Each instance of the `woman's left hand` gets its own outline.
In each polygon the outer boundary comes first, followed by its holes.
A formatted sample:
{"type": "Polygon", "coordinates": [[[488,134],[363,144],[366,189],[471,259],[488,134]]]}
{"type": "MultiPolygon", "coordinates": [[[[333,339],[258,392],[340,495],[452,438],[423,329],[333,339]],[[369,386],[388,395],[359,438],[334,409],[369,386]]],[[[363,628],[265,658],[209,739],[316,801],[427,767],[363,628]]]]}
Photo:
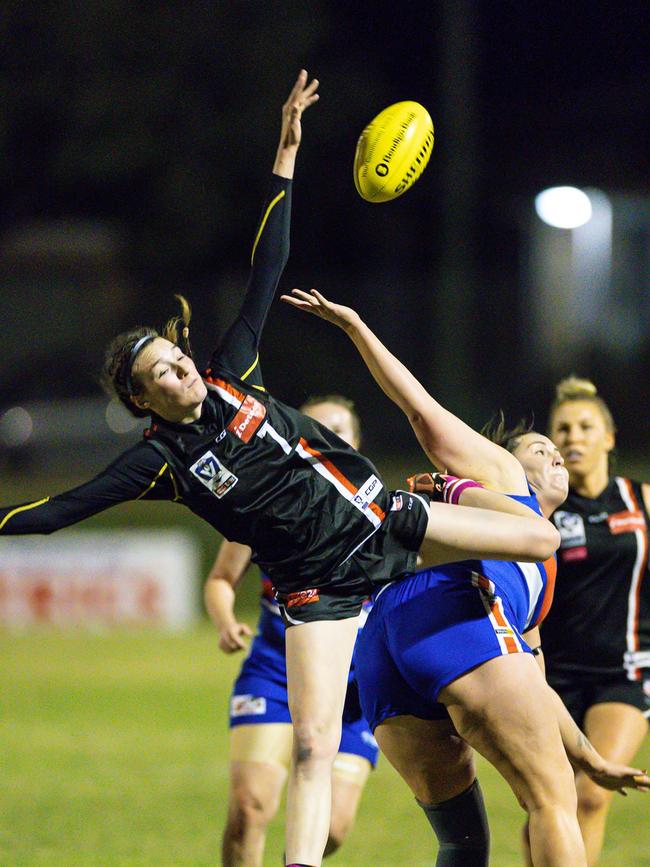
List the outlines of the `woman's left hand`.
{"type": "Polygon", "coordinates": [[[281,295],[281,300],[300,310],[313,314],[345,330],[358,324],[360,320],[359,316],[352,308],[329,301],[317,289],[312,289],[308,292],[295,288],[291,290],[291,295],[281,295]]]}

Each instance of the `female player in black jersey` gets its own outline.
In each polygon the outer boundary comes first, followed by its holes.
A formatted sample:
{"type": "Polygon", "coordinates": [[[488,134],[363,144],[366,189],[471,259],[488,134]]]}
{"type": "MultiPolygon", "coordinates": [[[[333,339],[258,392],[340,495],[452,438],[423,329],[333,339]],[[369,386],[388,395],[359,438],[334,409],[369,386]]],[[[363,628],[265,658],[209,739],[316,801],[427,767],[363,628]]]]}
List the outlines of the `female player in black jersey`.
{"type": "MultiPolygon", "coordinates": [[[[555,564],[499,563],[473,559],[469,563],[425,569],[380,589],[359,642],[357,658],[362,707],[382,749],[413,790],[441,841],[438,865],[487,865],[487,826],[468,744],[474,746],[503,774],[529,815],[534,863],[562,867],[587,864],[576,816],[576,795],[568,756],[602,785],[621,789],[624,785],[646,789],[650,781],[640,770],[606,761],[588,744],[555,693],[549,689],[522,636],[533,637],[552,600],[555,564]],[[438,701],[443,703],[455,726],[450,726],[438,701]]],[[[406,414],[427,454],[436,466],[479,480],[548,515],[567,497],[568,475],[557,447],[545,436],[529,430],[511,438],[511,451],[477,433],[435,401],[377,338],[353,310],[330,302],[319,293],[295,291],[282,299],[345,330],[380,386],[406,414]]],[[[448,496],[473,494],[467,479],[446,482],[448,496]]]]}
{"type": "MultiPolygon", "coordinates": [[[[650,576],[648,568],[648,528],[650,521],[650,486],[610,473],[610,455],[615,443],[615,427],[611,412],[590,381],[571,376],[558,384],[549,417],[549,433],[560,449],[569,473],[570,488],[567,501],[552,516],[561,534],[554,605],[541,631],[548,680],[560,695],[576,721],[600,753],[612,761],[630,763],[646,735],[650,713],[650,576]]],[[[581,771],[577,776],[578,816],[590,865],[596,864],[601,851],[611,794],[594,785],[581,771]]]]}
{"type": "Polygon", "coordinates": [[[288,789],[286,854],[289,863],[318,864],[327,839],[331,798],[331,766],[338,749],[347,676],[357,629],[357,616],[373,582],[411,570],[419,550],[427,566],[474,556],[536,561],[548,558],[559,543],[559,534],[550,523],[500,495],[480,490],[474,500],[484,508],[450,507],[388,492],[372,463],[321,425],[271,397],[264,389],[257,351],[263,325],[288,254],[291,184],[301,133],[301,113],[317,100],[315,79],[309,85],[303,69],[283,109],[281,135],[270,192],[253,245],[251,275],[242,308],[201,377],[190,355],[188,338],[189,310],[184,308],[183,349],[175,339],[177,322],[161,336],[152,328],[139,328],[117,337],[108,352],[106,373],[118,397],[135,415],[151,416],[152,424],[142,440],[91,481],[59,495],[0,509],[0,534],[50,533],[124,501],[167,499],[185,505],[229,539],[251,547],[254,560],[272,580],[286,623],[302,627],[287,630],[286,647],[289,701],[294,731],[294,749],[288,789]]]}
{"type": "MultiPolygon", "coordinates": [[[[222,840],[222,867],[263,867],[267,827],[278,810],[291,759],[292,729],[288,705],[285,653],[285,627],[268,579],[262,574],[259,618],[254,637],[233,688],[230,704],[230,778],[228,812],[222,840]]],[[[328,841],[324,856],[336,852],[353,827],[364,786],[377,760],[378,747],[360,711],[356,679],[351,668],[344,715],[341,742],[332,770],[332,806],[328,841]]],[[[223,541],[204,587],[204,596],[206,608],[219,633],[219,648],[227,654],[246,649],[251,631],[247,624],[239,621],[235,611],[236,594],[250,562],[251,549],[234,542],[223,541]]],[[[300,407],[301,411],[325,425],[357,450],[361,444],[361,424],[353,403],[340,395],[312,396],[300,407]]],[[[359,622],[360,628],[369,606],[365,604],[359,622]]]]}

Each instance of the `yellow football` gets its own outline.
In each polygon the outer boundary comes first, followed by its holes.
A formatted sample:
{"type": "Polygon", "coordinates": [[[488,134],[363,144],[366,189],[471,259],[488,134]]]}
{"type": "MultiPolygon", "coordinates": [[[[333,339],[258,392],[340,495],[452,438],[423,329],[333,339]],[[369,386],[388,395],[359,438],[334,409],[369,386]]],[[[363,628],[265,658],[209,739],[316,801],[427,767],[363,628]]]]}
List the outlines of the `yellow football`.
{"type": "Polygon", "coordinates": [[[411,187],[423,172],[429,160],[434,142],[433,122],[427,110],[419,103],[412,101],[402,101],[388,107],[378,114],[363,130],[357,144],[354,162],[354,177],[356,188],[363,199],[369,202],[384,202],[398,197],[411,187]]]}

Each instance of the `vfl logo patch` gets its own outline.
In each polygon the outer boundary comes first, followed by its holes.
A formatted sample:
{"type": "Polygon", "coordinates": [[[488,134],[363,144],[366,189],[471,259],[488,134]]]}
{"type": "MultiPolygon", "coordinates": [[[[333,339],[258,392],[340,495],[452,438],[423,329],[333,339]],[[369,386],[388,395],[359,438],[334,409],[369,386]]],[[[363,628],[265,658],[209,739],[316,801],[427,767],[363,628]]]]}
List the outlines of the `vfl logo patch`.
{"type": "Polygon", "coordinates": [[[249,442],[264,420],[267,412],[266,407],[260,402],[253,397],[248,395],[242,403],[236,415],[226,428],[243,442],[249,442]]]}
{"type": "Polygon", "coordinates": [[[561,548],[571,548],[586,545],[586,538],[584,520],[580,515],[573,513],[562,511],[556,511],[552,517],[561,535],[561,548]]]}
{"type": "Polygon", "coordinates": [[[246,695],[236,695],[231,698],[230,707],[230,717],[236,717],[255,715],[264,715],[266,712],[266,697],[258,697],[248,694],[246,695]]]}
{"type": "Polygon", "coordinates": [[[288,594],[286,598],[286,608],[291,608],[313,603],[318,602],[320,598],[318,588],[311,588],[309,589],[288,594]]]}
{"type": "Polygon", "coordinates": [[[216,456],[209,450],[190,468],[190,472],[218,498],[221,498],[237,483],[238,479],[233,473],[220,463],[216,456]]]}

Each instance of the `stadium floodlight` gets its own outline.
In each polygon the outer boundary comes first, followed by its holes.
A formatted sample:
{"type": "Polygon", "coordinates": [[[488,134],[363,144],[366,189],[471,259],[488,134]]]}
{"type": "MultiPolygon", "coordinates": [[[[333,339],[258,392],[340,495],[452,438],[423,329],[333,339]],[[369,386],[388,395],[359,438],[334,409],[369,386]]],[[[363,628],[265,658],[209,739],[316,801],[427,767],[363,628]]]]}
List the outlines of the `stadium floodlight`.
{"type": "Polygon", "coordinates": [[[592,206],[589,196],[583,191],[575,187],[567,186],[560,186],[546,189],[538,194],[535,199],[535,209],[541,220],[553,227],[564,229],[574,229],[585,224],[592,218],[592,206]]]}
{"type": "Polygon", "coordinates": [[[117,398],[112,398],[106,407],[105,412],[105,417],[108,427],[114,432],[120,434],[125,434],[131,432],[137,427],[141,420],[131,415],[128,411],[117,398]]]}
{"type": "Polygon", "coordinates": [[[32,435],[34,426],[32,417],[28,411],[22,407],[17,406],[9,409],[0,417],[0,440],[6,446],[10,448],[14,448],[22,446],[26,444],[32,435]]]}

